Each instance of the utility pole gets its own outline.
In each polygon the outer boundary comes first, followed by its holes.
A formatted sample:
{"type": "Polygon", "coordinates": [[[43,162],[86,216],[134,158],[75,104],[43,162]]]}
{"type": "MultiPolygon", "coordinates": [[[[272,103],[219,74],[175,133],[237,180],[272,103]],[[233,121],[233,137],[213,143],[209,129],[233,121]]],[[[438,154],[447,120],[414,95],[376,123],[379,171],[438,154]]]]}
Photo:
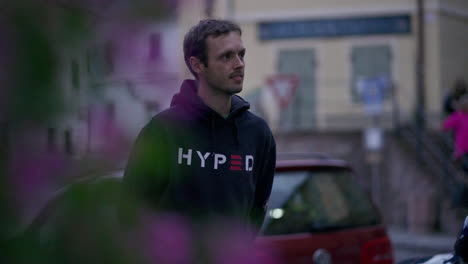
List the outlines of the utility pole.
{"type": "Polygon", "coordinates": [[[211,18],[213,16],[213,12],[214,4],[215,0],[205,0],[205,14],[207,18],[211,18]]]}
{"type": "Polygon", "coordinates": [[[419,132],[422,132],[425,128],[426,124],[425,111],[426,106],[425,83],[425,25],[424,0],[417,0],[417,40],[416,75],[416,124],[419,132]]]}
{"type": "Polygon", "coordinates": [[[226,18],[230,20],[233,20],[234,16],[234,0],[225,0],[226,6],[226,18]]]}

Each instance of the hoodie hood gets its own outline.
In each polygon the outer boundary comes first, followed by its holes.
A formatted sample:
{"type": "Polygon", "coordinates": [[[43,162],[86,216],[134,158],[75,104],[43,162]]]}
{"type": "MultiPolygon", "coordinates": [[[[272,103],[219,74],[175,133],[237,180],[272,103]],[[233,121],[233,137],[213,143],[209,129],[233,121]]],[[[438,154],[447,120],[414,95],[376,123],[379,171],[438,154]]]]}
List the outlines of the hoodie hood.
{"type": "Polygon", "coordinates": [[[198,84],[195,80],[184,80],[178,93],[173,96],[171,103],[171,107],[182,107],[184,113],[190,116],[200,118],[203,120],[210,122],[210,130],[211,146],[216,146],[219,140],[217,134],[217,128],[215,119],[224,121],[220,122],[228,122],[232,127],[234,132],[237,148],[241,144],[239,136],[239,122],[238,118],[250,108],[250,104],[237,95],[233,95],[231,101],[231,111],[226,119],[222,117],[216,112],[205,104],[197,94],[198,84]]]}
{"type": "MultiPolygon", "coordinates": [[[[173,96],[171,103],[171,107],[175,107],[179,106],[185,109],[190,113],[198,115],[205,117],[211,116],[217,113],[212,109],[205,104],[197,94],[198,84],[195,80],[190,80],[186,79],[182,84],[179,92],[173,96]]],[[[231,102],[231,109],[228,118],[233,118],[237,116],[241,113],[246,111],[250,108],[250,104],[237,95],[233,95],[231,102]]]]}

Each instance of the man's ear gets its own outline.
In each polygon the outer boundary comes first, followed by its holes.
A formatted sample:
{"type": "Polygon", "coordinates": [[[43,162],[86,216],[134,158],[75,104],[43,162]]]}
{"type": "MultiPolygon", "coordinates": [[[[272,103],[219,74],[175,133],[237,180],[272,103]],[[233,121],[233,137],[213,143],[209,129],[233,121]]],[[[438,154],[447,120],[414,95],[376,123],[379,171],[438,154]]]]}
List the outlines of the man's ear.
{"type": "Polygon", "coordinates": [[[197,58],[193,56],[192,55],[189,59],[189,62],[193,71],[198,74],[200,74],[204,69],[204,65],[199,58],[197,58]]]}

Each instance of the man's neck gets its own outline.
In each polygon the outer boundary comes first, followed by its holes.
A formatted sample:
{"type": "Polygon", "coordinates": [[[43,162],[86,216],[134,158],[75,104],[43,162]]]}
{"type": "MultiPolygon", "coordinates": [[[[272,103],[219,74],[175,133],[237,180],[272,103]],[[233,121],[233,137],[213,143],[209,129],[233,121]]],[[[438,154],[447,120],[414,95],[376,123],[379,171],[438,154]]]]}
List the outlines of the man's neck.
{"type": "Polygon", "coordinates": [[[231,107],[231,97],[233,96],[224,93],[218,92],[199,81],[199,85],[197,93],[198,95],[205,104],[216,112],[223,117],[227,117],[229,115],[231,107]]]}

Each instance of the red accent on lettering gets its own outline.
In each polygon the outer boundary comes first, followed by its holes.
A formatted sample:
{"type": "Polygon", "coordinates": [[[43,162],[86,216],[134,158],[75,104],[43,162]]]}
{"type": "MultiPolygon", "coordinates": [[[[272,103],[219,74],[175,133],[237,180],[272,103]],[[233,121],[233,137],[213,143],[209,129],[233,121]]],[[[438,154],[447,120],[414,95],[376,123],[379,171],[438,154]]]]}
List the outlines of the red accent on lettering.
{"type": "Polygon", "coordinates": [[[233,170],[238,171],[242,170],[240,166],[230,166],[230,170],[233,170]]]}
{"type": "Polygon", "coordinates": [[[231,155],[231,159],[243,160],[241,159],[243,158],[239,155],[231,155]]]}
{"type": "Polygon", "coordinates": [[[232,160],[230,161],[231,165],[242,165],[242,161],[238,160],[232,160]]]}

